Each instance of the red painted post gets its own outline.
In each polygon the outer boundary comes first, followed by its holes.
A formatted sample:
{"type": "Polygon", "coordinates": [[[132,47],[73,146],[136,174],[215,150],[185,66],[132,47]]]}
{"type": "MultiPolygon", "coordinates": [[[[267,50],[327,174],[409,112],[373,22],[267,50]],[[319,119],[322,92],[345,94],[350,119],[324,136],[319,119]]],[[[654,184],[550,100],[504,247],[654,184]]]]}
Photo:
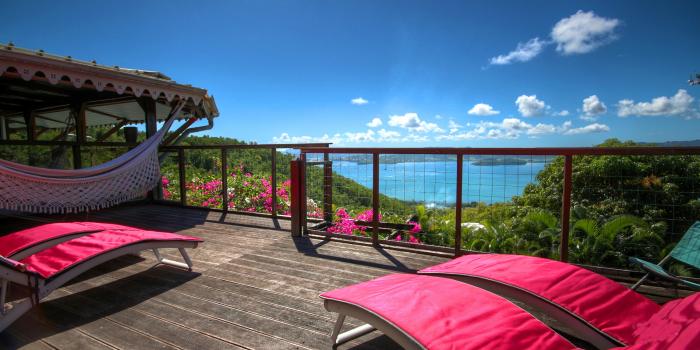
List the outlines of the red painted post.
{"type": "Polygon", "coordinates": [[[373,214],[372,223],[373,227],[372,234],[372,244],[376,246],[379,244],[378,236],[379,224],[379,175],[379,153],[373,153],[373,176],[372,199],[372,206],[373,214]]]}
{"type": "Polygon", "coordinates": [[[306,168],[306,153],[302,152],[301,151],[299,159],[299,195],[300,200],[299,207],[300,207],[299,212],[301,230],[301,234],[304,235],[308,234],[307,219],[307,195],[306,168]]]}
{"type": "Polygon", "coordinates": [[[271,150],[271,185],[272,191],[271,195],[272,203],[271,208],[272,214],[271,212],[273,218],[276,218],[278,209],[277,204],[277,149],[273,147],[271,150]]]}
{"type": "Polygon", "coordinates": [[[293,237],[299,237],[302,235],[301,204],[301,192],[302,188],[301,181],[301,175],[300,171],[302,164],[302,160],[292,160],[290,163],[290,197],[291,227],[291,233],[293,237]]]}
{"type": "Polygon", "coordinates": [[[568,261],[568,251],[570,227],[571,194],[572,190],[572,155],[565,155],[564,172],[564,178],[562,198],[561,221],[561,225],[560,260],[566,262],[568,261]]]}
{"type": "Polygon", "coordinates": [[[221,150],[221,170],[222,192],[222,210],[226,213],[228,210],[228,202],[229,198],[228,193],[228,168],[227,153],[227,149],[222,147],[221,150]]]}
{"type": "Polygon", "coordinates": [[[457,157],[456,182],[456,190],[455,223],[455,250],[454,254],[456,258],[461,255],[461,246],[462,240],[461,236],[462,206],[462,192],[463,170],[463,154],[458,154],[457,157]]]}

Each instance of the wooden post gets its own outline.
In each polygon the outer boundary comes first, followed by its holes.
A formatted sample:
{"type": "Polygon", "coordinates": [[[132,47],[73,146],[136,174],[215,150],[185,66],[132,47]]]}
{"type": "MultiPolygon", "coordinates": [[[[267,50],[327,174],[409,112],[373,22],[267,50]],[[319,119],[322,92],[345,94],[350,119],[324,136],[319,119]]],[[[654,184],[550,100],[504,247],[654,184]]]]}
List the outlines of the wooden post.
{"type": "Polygon", "coordinates": [[[380,205],[379,200],[379,153],[373,153],[373,175],[372,198],[372,208],[373,212],[372,223],[373,227],[372,234],[372,244],[376,246],[379,245],[378,233],[379,227],[379,209],[380,205]]]}
{"type": "MultiPolygon", "coordinates": [[[[27,141],[31,142],[35,141],[35,132],[36,120],[31,110],[27,109],[23,111],[23,117],[25,122],[26,134],[27,141]]],[[[33,166],[37,164],[34,156],[34,152],[29,152],[28,157],[28,164],[33,166]]]]}
{"type": "Polygon", "coordinates": [[[227,213],[229,205],[228,201],[229,199],[228,192],[228,168],[227,153],[228,153],[226,148],[222,147],[221,150],[221,165],[222,197],[222,209],[227,213]]]}
{"type": "Polygon", "coordinates": [[[568,251],[570,224],[571,197],[572,187],[572,155],[565,155],[564,172],[564,178],[562,198],[561,221],[561,225],[560,256],[560,260],[566,262],[568,261],[568,251]]]}
{"type": "Polygon", "coordinates": [[[71,106],[71,108],[75,114],[75,137],[76,141],[73,147],[73,158],[74,168],[77,169],[82,168],[82,151],[81,146],[86,143],[87,139],[87,131],[86,110],[84,104],[77,105],[71,106]]]}
{"type": "Polygon", "coordinates": [[[329,153],[324,153],[324,160],[323,183],[324,198],[323,211],[323,217],[326,222],[332,222],[333,218],[332,199],[332,162],[331,164],[329,153]]]}
{"type": "Polygon", "coordinates": [[[182,206],[187,206],[186,180],[185,171],[186,171],[185,160],[185,154],[184,149],[180,148],[178,151],[178,160],[179,176],[180,198],[180,202],[182,206]]]}
{"type": "Polygon", "coordinates": [[[5,118],[4,116],[0,116],[0,140],[8,140],[8,135],[6,123],[5,118]]]}
{"type": "Polygon", "coordinates": [[[271,150],[271,186],[272,190],[271,197],[272,202],[271,205],[271,210],[273,218],[276,218],[278,209],[277,204],[277,169],[276,171],[277,163],[277,150],[274,146],[271,150]]]}
{"type": "MultiPolygon", "coordinates": [[[[146,131],[146,136],[149,137],[153,136],[157,131],[156,101],[149,97],[142,97],[137,101],[140,105],[144,112],[144,116],[146,131]]],[[[151,191],[150,199],[163,199],[162,190],[162,186],[159,185],[151,191]]]]}
{"type": "Polygon", "coordinates": [[[290,161],[290,179],[291,183],[290,188],[290,197],[291,227],[291,235],[294,237],[299,237],[302,235],[301,204],[301,194],[302,190],[301,179],[301,171],[302,161],[299,159],[290,161]]]}
{"type": "Polygon", "coordinates": [[[157,131],[156,101],[154,99],[147,97],[142,97],[139,102],[144,111],[145,124],[146,128],[146,133],[147,137],[154,135],[157,131]]]}
{"type": "Polygon", "coordinates": [[[26,132],[27,136],[27,140],[31,142],[35,140],[36,119],[33,114],[31,110],[28,109],[23,111],[23,117],[25,121],[26,132]]]}
{"type": "Polygon", "coordinates": [[[456,258],[461,255],[461,246],[462,240],[461,233],[462,225],[461,227],[462,215],[462,192],[463,170],[463,154],[458,154],[457,157],[456,182],[456,191],[455,214],[455,237],[454,235],[455,243],[455,250],[454,254],[456,258]]]}
{"type": "Polygon", "coordinates": [[[300,219],[302,234],[306,235],[308,234],[307,219],[308,212],[307,203],[306,163],[307,161],[306,153],[301,152],[300,155],[300,161],[299,172],[300,178],[299,182],[300,186],[300,219]]]}

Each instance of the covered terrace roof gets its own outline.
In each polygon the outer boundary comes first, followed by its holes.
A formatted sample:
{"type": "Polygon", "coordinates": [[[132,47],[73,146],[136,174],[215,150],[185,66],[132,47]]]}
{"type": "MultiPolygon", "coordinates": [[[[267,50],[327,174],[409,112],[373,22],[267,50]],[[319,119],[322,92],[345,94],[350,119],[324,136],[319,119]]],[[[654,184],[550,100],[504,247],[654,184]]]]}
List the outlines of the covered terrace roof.
{"type": "Polygon", "coordinates": [[[41,50],[36,51],[19,48],[11,44],[0,44],[0,117],[4,117],[8,129],[24,127],[25,121],[24,113],[30,110],[34,117],[36,126],[42,128],[65,128],[70,121],[71,108],[78,104],[82,105],[84,109],[86,126],[141,123],[145,121],[144,104],[149,99],[155,101],[155,115],[158,120],[163,120],[168,114],[172,102],[184,99],[187,103],[179,119],[216,117],[219,113],[213,97],[207,94],[207,90],[189,85],[178,83],[163,73],[158,72],[102,65],[95,62],[78,60],[68,56],[59,56],[46,53],[41,50]]]}

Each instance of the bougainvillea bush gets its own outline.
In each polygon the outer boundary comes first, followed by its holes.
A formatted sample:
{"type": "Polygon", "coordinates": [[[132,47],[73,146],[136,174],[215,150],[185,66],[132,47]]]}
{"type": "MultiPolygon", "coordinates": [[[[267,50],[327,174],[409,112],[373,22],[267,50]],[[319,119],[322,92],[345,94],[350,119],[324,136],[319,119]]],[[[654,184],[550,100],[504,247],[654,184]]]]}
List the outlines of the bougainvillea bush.
{"type": "MultiPolygon", "coordinates": [[[[272,195],[273,191],[271,177],[256,175],[246,171],[243,166],[236,166],[227,178],[227,187],[228,209],[231,210],[262,213],[272,213],[273,201],[272,195]]],[[[211,208],[222,209],[223,191],[222,181],[216,174],[200,173],[192,175],[185,185],[188,204],[211,208]]],[[[276,192],[277,196],[277,214],[290,215],[290,181],[286,180],[277,184],[276,192]]],[[[180,190],[171,183],[168,175],[164,175],[161,182],[163,190],[163,196],[165,200],[175,199],[173,194],[180,190]]],[[[309,217],[321,217],[320,207],[314,205],[307,205],[309,210],[309,217]]]]}
{"type": "MultiPolygon", "coordinates": [[[[339,234],[365,236],[369,236],[368,227],[364,226],[358,225],[356,221],[372,222],[373,218],[373,210],[370,209],[357,213],[353,219],[352,215],[344,208],[338,208],[335,213],[333,223],[327,230],[327,232],[339,234]]],[[[415,236],[422,231],[420,223],[414,222],[408,222],[413,227],[407,232],[400,233],[391,239],[398,241],[405,241],[418,244],[423,243],[415,236]]],[[[379,221],[382,221],[383,217],[381,213],[378,213],[379,221]]]]}

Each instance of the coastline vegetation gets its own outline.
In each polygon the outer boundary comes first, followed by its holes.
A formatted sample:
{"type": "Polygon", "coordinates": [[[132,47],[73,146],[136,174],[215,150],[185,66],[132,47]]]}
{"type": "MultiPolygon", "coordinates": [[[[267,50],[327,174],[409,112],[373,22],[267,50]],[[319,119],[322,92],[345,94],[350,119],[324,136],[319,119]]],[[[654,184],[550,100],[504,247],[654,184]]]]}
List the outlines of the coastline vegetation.
{"type": "MultiPolygon", "coordinates": [[[[700,219],[700,156],[668,155],[660,156],[574,156],[571,229],[569,252],[572,261],[587,264],[621,267],[627,266],[626,258],[632,255],[655,262],[669,252],[682,233],[695,221],[700,219]]],[[[504,203],[464,203],[462,211],[462,248],[466,250],[524,254],[557,258],[559,253],[560,220],[563,159],[559,157],[552,160],[537,176],[537,181],[526,186],[521,194],[504,203]]],[[[273,189],[270,169],[271,153],[268,149],[229,150],[228,196],[230,209],[244,211],[271,212],[272,191],[277,193],[278,214],[289,214],[289,164],[295,155],[277,151],[277,188],[273,189]]],[[[409,242],[446,246],[454,246],[455,216],[454,207],[427,207],[424,203],[408,202],[380,195],[382,222],[412,225],[413,229],[383,239],[398,239],[409,242]]],[[[221,209],[221,160],[218,150],[186,150],[186,173],[188,204],[221,209]]],[[[371,206],[372,190],[348,178],[333,173],[333,200],[334,224],[331,229],[344,234],[367,234],[367,230],[349,225],[348,220],[363,220],[371,206]]],[[[69,167],[71,163],[70,150],[61,152],[47,147],[37,150],[21,146],[3,147],[1,159],[48,167],[54,165],[69,167]]],[[[307,169],[307,180],[309,217],[322,217],[323,189],[323,168],[310,165],[307,169]]],[[[164,198],[172,200],[179,200],[179,188],[176,163],[171,157],[162,165],[164,198]]],[[[109,149],[96,148],[83,151],[83,164],[87,166],[102,163],[126,151],[124,147],[109,149]]],[[[245,143],[231,138],[190,136],[182,144],[212,145],[245,143]]],[[[508,157],[483,157],[475,159],[485,166],[496,166],[508,163],[508,157]]],[[[612,139],[598,145],[608,147],[632,147],[640,144],[612,139]]],[[[429,161],[424,157],[407,158],[403,155],[395,155],[386,161],[429,161]]],[[[673,272],[683,275],[696,273],[680,265],[672,266],[673,272]]]]}

